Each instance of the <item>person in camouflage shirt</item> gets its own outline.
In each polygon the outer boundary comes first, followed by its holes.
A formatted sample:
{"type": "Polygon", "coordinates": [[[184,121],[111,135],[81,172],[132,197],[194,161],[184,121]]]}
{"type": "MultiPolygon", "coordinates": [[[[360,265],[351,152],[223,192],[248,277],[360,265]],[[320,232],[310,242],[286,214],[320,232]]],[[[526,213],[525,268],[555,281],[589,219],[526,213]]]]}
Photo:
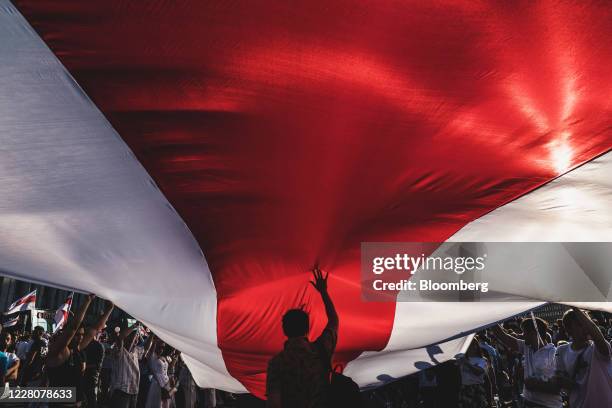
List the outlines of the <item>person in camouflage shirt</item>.
{"type": "Polygon", "coordinates": [[[293,309],[286,312],[282,320],[283,332],[288,338],[284,345],[284,349],[270,360],[267,371],[267,382],[266,386],[267,404],[268,408],[327,408],[327,392],[329,385],[329,369],[337,341],[339,319],[332,301],[327,290],[327,273],[325,277],[316,265],[313,270],[314,280],[310,282],[320,294],[324,303],[328,321],[327,325],[319,337],[313,342],[309,342],[307,338],[309,330],[309,315],[301,309],[293,309]]]}

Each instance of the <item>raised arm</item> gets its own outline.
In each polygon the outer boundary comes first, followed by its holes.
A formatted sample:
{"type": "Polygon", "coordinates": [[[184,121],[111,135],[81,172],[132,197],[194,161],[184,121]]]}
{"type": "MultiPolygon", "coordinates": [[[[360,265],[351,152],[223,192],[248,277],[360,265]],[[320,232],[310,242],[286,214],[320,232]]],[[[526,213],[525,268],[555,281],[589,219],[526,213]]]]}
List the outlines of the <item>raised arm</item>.
{"type": "Polygon", "coordinates": [[[327,289],[327,279],[329,274],[327,272],[324,277],[322,272],[319,268],[317,264],[313,269],[313,273],[314,281],[309,281],[313,286],[320,294],[324,303],[328,322],[326,327],[336,331],[338,330],[339,323],[339,319],[333,303],[327,289]]]}
{"type": "Polygon", "coordinates": [[[119,340],[123,342],[124,340],[136,330],[137,330],[140,325],[139,323],[136,323],[131,326],[132,327],[122,329],[119,336],[119,340]]]}
{"type": "Polygon", "coordinates": [[[519,352],[519,339],[516,338],[510,335],[498,324],[492,328],[493,332],[496,337],[505,347],[514,352],[519,352]]]}
{"type": "Polygon", "coordinates": [[[39,353],[40,353],[40,349],[38,348],[31,350],[35,347],[31,345],[31,349],[27,352],[26,358],[24,362],[24,369],[28,368],[29,367],[33,364],[34,360],[39,353]]]}
{"type": "Polygon", "coordinates": [[[20,365],[20,360],[16,360],[8,369],[6,373],[6,378],[11,379],[16,379],[17,377],[17,373],[19,369],[20,365]]]}
{"type": "Polygon", "coordinates": [[[144,346],[144,348],[142,358],[144,359],[148,358],[155,338],[155,335],[151,331],[144,346]]]}
{"type": "Polygon", "coordinates": [[[573,309],[578,317],[580,323],[590,336],[594,343],[598,352],[602,355],[606,357],[610,357],[610,349],[608,344],[603,335],[597,326],[583,311],[578,308],[574,307],[573,309]]]}
{"type": "Polygon", "coordinates": [[[92,301],[96,296],[92,294],[89,294],[75,314],[73,319],[69,319],[62,333],[54,338],[54,339],[49,345],[48,354],[48,358],[51,359],[59,356],[60,353],[66,349],[72,340],[77,330],[80,326],[87,311],[92,301]]]}
{"type": "MultiPolygon", "coordinates": [[[[124,346],[125,339],[138,329],[140,325],[140,323],[136,323],[129,328],[127,327],[123,329],[122,329],[119,335],[118,340],[118,350],[124,346]]],[[[132,349],[132,346],[136,338],[136,336],[135,336],[132,342],[132,344],[125,348],[129,351],[132,349]]]]}
{"type": "Polygon", "coordinates": [[[112,302],[108,302],[105,309],[104,313],[100,317],[96,323],[86,331],[84,336],[79,345],[80,350],[84,350],[89,344],[93,339],[98,332],[104,328],[109,317],[113,310],[114,306],[112,302]]]}

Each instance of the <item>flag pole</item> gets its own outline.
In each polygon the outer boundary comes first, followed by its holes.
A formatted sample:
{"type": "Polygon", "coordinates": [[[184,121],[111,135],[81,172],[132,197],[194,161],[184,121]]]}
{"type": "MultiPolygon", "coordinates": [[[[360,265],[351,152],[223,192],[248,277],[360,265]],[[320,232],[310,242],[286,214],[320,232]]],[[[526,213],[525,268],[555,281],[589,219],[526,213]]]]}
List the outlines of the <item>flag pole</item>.
{"type": "Polygon", "coordinates": [[[26,313],[25,318],[23,323],[22,332],[22,337],[25,336],[25,332],[28,320],[29,315],[32,313],[32,310],[28,310],[29,313],[26,313]]]}

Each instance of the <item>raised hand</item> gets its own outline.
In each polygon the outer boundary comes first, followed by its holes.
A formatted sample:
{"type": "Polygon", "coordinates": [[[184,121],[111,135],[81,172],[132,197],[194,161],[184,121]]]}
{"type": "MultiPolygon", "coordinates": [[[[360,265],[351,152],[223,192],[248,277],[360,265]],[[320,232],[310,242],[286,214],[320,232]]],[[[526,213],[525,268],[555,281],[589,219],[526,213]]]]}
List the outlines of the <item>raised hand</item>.
{"type": "Polygon", "coordinates": [[[310,281],[310,283],[318,292],[323,293],[327,293],[327,284],[328,272],[324,276],[317,263],[312,270],[314,279],[313,281],[310,281]]]}

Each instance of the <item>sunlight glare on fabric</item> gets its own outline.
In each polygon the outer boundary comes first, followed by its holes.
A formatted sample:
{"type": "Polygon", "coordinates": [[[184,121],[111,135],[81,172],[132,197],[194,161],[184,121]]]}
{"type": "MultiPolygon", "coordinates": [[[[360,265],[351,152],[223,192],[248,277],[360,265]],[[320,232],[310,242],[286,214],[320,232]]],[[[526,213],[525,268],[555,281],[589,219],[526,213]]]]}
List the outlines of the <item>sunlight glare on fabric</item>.
{"type": "Polygon", "coordinates": [[[561,136],[550,144],[550,162],[555,171],[559,174],[566,172],[571,166],[574,153],[569,141],[570,136],[569,132],[562,132],[561,136]]]}

